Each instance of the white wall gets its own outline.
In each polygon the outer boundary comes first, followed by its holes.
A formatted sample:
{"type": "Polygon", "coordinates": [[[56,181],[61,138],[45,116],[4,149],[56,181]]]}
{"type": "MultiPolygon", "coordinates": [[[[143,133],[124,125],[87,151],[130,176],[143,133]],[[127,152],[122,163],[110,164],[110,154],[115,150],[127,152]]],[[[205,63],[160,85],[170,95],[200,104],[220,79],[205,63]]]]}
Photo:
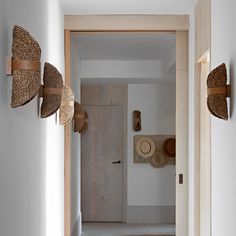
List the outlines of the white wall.
{"type": "MultiPolygon", "coordinates": [[[[77,132],[76,134],[72,129],[71,146],[71,220],[72,232],[72,236],[76,236],[80,235],[81,227],[81,190],[81,135],[77,132]]],[[[80,102],[80,61],[78,53],[78,49],[77,49],[75,41],[72,36],[71,45],[71,75],[72,87],[74,91],[75,95],[75,101],[80,102]]]]}
{"type": "Polygon", "coordinates": [[[211,54],[212,68],[214,68],[223,62],[225,62],[228,70],[228,74],[232,84],[231,117],[229,121],[223,121],[213,117],[211,118],[212,126],[212,206],[212,236],[231,235],[235,235],[236,202],[235,199],[236,194],[235,173],[236,160],[235,156],[236,150],[235,140],[236,128],[236,119],[235,88],[236,52],[236,45],[235,18],[236,0],[230,0],[224,1],[218,0],[212,0],[212,49],[211,54]]]}
{"type": "Polygon", "coordinates": [[[14,109],[10,108],[11,84],[11,78],[7,78],[4,74],[5,62],[5,56],[11,52],[12,30],[14,24],[20,25],[28,29],[31,33],[39,42],[42,50],[42,63],[46,60],[54,64],[63,74],[63,19],[59,1],[55,0],[46,1],[26,0],[19,1],[15,0],[1,1],[0,14],[0,91],[0,108],[1,112],[0,119],[0,187],[1,191],[0,204],[0,235],[9,236],[15,235],[22,236],[36,236],[63,235],[63,195],[63,181],[64,177],[63,158],[63,127],[56,126],[54,117],[43,120],[38,117],[38,106],[37,99],[22,107],[14,109]]]}
{"type": "Polygon", "coordinates": [[[133,136],[143,134],[147,135],[168,134],[172,135],[175,134],[175,84],[150,84],[146,85],[134,84],[128,86],[128,206],[175,206],[175,166],[169,165],[163,168],[156,169],[147,164],[133,164],[133,136]],[[134,132],[133,129],[132,118],[134,110],[140,110],[142,118],[142,131],[138,132],[134,132]]]}
{"type": "Polygon", "coordinates": [[[162,60],[81,60],[81,78],[94,78],[99,79],[110,78],[108,79],[115,78],[136,78],[140,79],[147,78],[155,79],[159,78],[163,78],[162,60]]]}

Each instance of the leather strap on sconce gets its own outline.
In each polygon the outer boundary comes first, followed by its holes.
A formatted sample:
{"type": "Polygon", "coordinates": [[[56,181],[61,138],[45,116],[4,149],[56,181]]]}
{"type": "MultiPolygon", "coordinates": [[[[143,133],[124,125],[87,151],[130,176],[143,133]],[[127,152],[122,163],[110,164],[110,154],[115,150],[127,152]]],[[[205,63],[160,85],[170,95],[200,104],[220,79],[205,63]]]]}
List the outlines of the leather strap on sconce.
{"type": "Polygon", "coordinates": [[[222,87],[208,88],[207,92],[209,96],[210,95],[226,95],[226,97],[230,97],[231,95],[231,86],[229,85],[225,86],[227,87],[222,87]]]}
{"type": "Polygon", "coordinates": [[[39,92],[39,96],[42,97],[45,95],[62,95],[62,88],[51,88],[45,87],[42,85],[41,84],[39,92]]]}
{"type": "Polygon", "coordinates": [[[41,63],[38,61],[20,60],[22,59],[13,58],[12,61],[12,70],[25,70],[36,71],[40,72],[41,67],[41,63]]]}

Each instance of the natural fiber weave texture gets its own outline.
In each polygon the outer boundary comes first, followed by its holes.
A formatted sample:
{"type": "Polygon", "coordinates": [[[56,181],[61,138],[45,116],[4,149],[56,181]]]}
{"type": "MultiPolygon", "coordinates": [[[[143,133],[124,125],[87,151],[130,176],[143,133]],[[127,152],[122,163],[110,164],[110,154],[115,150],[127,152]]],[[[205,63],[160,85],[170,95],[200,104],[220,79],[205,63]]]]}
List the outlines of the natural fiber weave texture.
{"type": "MultiPolygon", "coordinates": [[[[11,105],[13,108],[24,105],[33,99],[37,94],[39,90],[40,86],[41,78],[40,71],[22,70],[13,70],[12,94],[11,101],[11,105]]],[[[19,26],[14,26],[13,33],[13,39],[12,50],[13,58],[23,60],[40,62],[41,52],[39,45],[31,35],[23,28],[19,26]]]]}
{"type": "Polygon", "coordinates": [[[60,125],[64,125],[70,122],[73,117],[74,113],[74,96],[73,92],[71,88],[65,85],[63,87],[62,98],[60,107],[59,112],[59,123],[60,125]]]}
{"type": "Polygon", "coordinates": [[[168,164],[169,160],[169,158],[164,154],[162,149],[160,148],[161,149],[157,149],[155,153],[152,157],[147,159],[148,163],[150,163],[151,166],[155,168],[162,168],[168,164]]]}
{"type": "Polygon", "coordinates": [[[82,105],[77,102],[75,102],[75,106],[74,119],[74,132],[78,132],[80,133],[87,127],[88,121],[88,116],[87,112],[83,109],[82,105]],[[80,118],[76,118],[76,116],[80,116],[80,118]]]}
{"type": "MultiPolygon", "coordinates": [[[[63,88],[63,81],[62,76],[56,67],[55,67],[49,63],[46,62],[44,66],[44,74],[43,76],[44,88],[63,88]]],[[[43,100],[41,108],[41,118],[45,118],[50,116],[54,114],[59,108],[61,104],[62,95],[54,94],[43,94],[43,100]]]]}
{"type": "MultiPolygon", "coordinates": [[[[208,108],[211,113],[215,116],[221,119],[227,120],[228,118],[228,112],[227,105],[226,94],[210,94],[212,95],[208,95],[207,102],[208,108]]],[[[226,87],[227,81],[227,76],[226,65],[223,63],[212,71],[209,75],[207,81],[207,87],[209,88],[213,88],[226,87]]]]}

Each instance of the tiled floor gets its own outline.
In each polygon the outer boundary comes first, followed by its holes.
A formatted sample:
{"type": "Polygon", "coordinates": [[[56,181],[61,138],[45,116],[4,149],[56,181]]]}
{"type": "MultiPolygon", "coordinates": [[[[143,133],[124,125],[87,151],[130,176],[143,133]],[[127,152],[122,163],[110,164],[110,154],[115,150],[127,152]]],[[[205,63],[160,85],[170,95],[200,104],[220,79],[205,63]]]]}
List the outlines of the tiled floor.
{"type": "Polygon", "coordinates": [[[82,236],[115,236],[136,235],[144,235],[142,234],[149,235],[162,234],[164,235],[175,234],[175,226],[173,225],[166,225],[144,224],[134,224],[112,223],[83,223],[82,229],[83,231],[82,236]]]}

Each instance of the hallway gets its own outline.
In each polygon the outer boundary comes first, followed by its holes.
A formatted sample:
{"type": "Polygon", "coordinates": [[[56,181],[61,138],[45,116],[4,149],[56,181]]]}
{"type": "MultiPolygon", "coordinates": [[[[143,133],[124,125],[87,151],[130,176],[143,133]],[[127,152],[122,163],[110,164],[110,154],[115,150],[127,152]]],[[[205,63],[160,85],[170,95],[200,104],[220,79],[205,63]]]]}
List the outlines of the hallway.
{"type": "Polygon", "coordinates": [[[82,231],[83,230],[82,236],[122,236],[147,235],[153,236],[157,235],[160,236],[164,235],[173,236],[175,233],[175,226],[173,225],[165,224],[167,225],[146,224],[133,224],[113,223],[83,223],[82,231]]]}

